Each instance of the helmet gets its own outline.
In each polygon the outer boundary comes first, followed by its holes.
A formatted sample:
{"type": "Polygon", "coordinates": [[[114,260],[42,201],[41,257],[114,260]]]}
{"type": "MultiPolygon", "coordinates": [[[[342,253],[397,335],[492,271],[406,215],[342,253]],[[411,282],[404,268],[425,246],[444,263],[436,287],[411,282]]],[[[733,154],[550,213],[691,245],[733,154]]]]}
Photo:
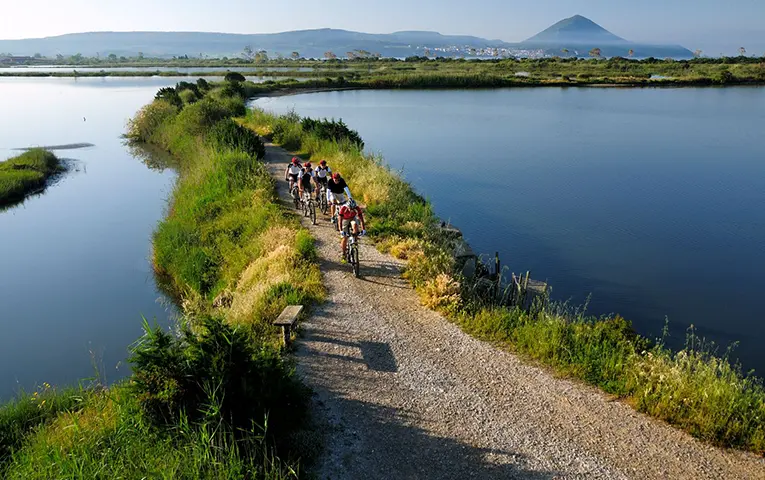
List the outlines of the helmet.
{"type": "Polygon", "coordinates": [[[334,172],[332,175],[333,180],[338,180],[340,177],[340,173],[338,172],[334,172]]]}
{"type": "Polygon", "coordinates": [[[297,157],[293,157],[291,162],[295,165],[299,164],[299,159],[297,157]]]}
{"type": "Polygon", "coordinates": [[[326,160],[321,160],[320,163],[321,166],[326,166],[326,160]]]}
{"type": "Polygon", "coordinates": [[[357,208],[357,204],[354,199],[349,199],[347,203],[347,204],[350,209],[354,209],[357,208]]]}
{"type": "Polygon", "coordinates": [[[310,169],[312,166],[310,162],[306,162],[304,165],[304,166],[306,169],[310,169]]]}

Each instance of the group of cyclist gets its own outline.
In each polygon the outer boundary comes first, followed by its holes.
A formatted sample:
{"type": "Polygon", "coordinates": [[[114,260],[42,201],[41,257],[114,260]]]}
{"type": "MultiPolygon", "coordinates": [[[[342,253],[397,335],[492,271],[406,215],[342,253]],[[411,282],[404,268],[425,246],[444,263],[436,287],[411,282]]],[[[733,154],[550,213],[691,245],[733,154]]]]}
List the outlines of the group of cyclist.
{"type": "Polygon", "coordinates": [[[302,165],[298,157],[293,157],[285,172],[285,180],[289,182],[290,192],[297,183],[301,200],[306,195],[312,195],[315,189],[316,194],[315,198],[319,201],[323,185],[326,191],[327,202],[330,207],[330,214],[337,230],[341,235],[341,261],[346,262],[345,253],[349,235],[362,235],[366,234],[363,212],[353,198],[346,182],[339,172],[332,172],[326,161],[322,159],[315,169],[309,161],[302,165]]]}

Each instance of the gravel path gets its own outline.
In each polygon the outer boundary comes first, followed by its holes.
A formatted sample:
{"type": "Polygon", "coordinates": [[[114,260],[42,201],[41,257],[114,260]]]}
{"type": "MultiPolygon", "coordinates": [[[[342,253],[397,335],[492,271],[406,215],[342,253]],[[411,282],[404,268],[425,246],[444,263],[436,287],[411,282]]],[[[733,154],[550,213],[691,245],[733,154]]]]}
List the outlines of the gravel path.
{"type": "MultiPolygon", "coordinates": [[[[326,450],[317,467],[319,479],[422,479],[571,478],[638,479],[657,478],[720,479],[765,479],[765,460],[749,454],[712,448],[661,422],[648,417],[590,387],[569,380],[556,378],[545,370],[525,363],[514,355],[472,338],[438,314],[420,306],[416,296],[399,274],[403,263],[361,242],[362,279],[354,279],[349,266],[339,264],[339,239],[328,219],[320,214],[317,227],[305,222],[315,236],[329,300],[314,310],[312,317],[302,325],[296,353],[299,374],[316,393],[313,404],[327,432],[326,450]]],[[[291,156],[281,148],[268,144],[266,160],[279,185],[280,195],[288,197],[283,172],[291,156]]]]}

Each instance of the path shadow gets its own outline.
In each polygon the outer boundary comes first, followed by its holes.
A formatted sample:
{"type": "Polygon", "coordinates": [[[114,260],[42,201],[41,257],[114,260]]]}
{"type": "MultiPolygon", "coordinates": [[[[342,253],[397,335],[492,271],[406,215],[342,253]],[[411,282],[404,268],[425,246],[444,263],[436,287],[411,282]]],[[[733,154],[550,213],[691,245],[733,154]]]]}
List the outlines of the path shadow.
{"type": "Polygon", "coordinates": [[[331,338],[321,335],[309,335],[305,340],[313,342],[329,343],[358,350],[362,358],[360,359],[346,355],[328,354],[312,349],[303,349],[313,355],[331,357],[357,364],[364,364],[370,370],[382,372],[396,373],[398,369],[396,360],[392,350],[389,344],[381,342],[366,341],[354,342],[331,338]]]}
{"type": "Polygon", "coordinates": [[[419,419],[407,415],[396,409],[369,402],[348,399],[329,390],[316,390],[314,401],[321,417],[319,421],[324,424],[325,445],[324,458],[319,463],[321,471],[315,471],[316,478],[337,480],[354,479],[374,480],[405,479],[476,479],[480,480],[499,479],[518,479],[549,480],[564,476],[559,472],[532,470],[526,455],[507,449],[497,449],[478,447],[450,438],[435,435],[413,424],[419,419]]]}

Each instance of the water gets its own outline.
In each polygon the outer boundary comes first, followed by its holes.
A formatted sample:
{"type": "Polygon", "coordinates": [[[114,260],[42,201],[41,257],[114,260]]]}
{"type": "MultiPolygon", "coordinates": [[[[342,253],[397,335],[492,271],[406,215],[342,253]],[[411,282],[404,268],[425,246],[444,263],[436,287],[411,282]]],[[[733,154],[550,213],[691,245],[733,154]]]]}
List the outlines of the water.
{"type": "Polygon", "coordinates": [[[765,316],[758,297],[765,288],[765,147],[761,129],[765,122],[765,88],[642,89],[542,88],[470,91],[348,91],[259,99],[257,105],[282,113],[294,108],[301,115],[342,118],[365,139],[368,150],[381,151],[392,168],[400,169],[417,190],[431,199],[438,214],[461,228],[476,251],[492,254],[495,250],[515,272],[531,270],[533,278],[550,281],[555,299],[583,303],[591,293],[590,313],[617,312],[632,320],[639,331],[655,339],[668,316],[676,345],[681,343],[687,327],[694,323],[700,334],[724,346],[740,340],[737,352],[745,366],[765,372],[765,353],[760,346],[765,338],[765,316]]]}
{"type": "Polygon", "coordinates": [[[21,387],[28,389],[45,382],[64,386],[93,375],[92,358],[107,381],[112,381],[130,372],[124,363],[128,346],[142,334],[141,315],[167,325],[171,311],[160,302],[149,259],[151,233],[164,213],[175,175],[171,170],[152,170],[132,155],[122,141],[126,120],[151,99],[158,88],[174,84],[178,79],[167,78],[19,79],[0,79],[0,105],[4,106],[0,121],[0,161],[20,153],[12,148],[92,142],[93,147],[56,152],[59,156],[73,160],[74,170],[42,194],[0,213],[0,400],[6,399],[21,387]]]}

